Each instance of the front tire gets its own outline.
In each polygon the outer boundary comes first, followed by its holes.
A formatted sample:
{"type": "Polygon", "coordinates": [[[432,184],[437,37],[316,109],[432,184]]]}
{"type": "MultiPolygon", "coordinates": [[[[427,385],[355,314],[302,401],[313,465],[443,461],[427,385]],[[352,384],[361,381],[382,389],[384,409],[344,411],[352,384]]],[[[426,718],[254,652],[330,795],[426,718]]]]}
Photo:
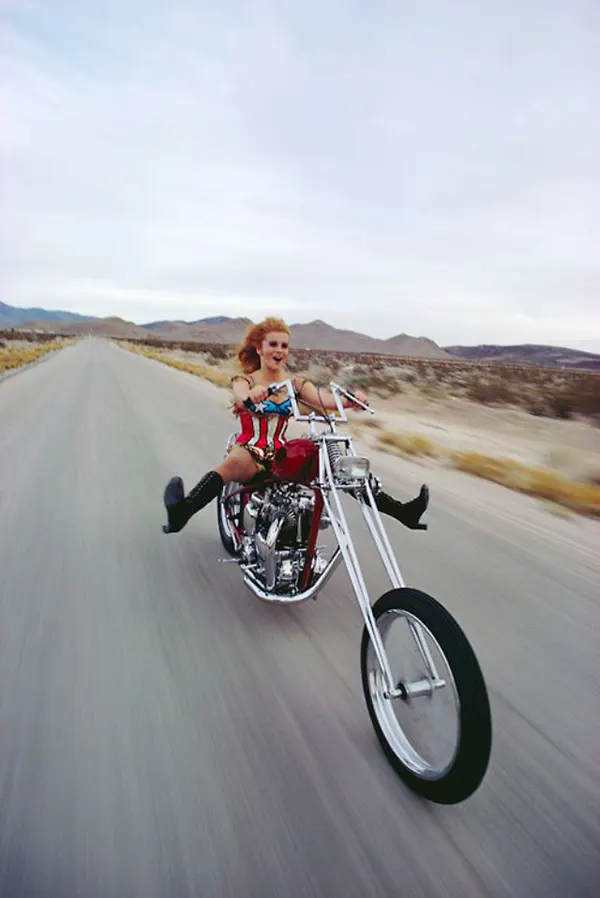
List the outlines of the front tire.
{"type": "Polygon", "coordinates": [[[363,689],[370,718],[387,759],[404,782],[416,793],[435,803],[456,804],[470,797],[480,785],[487,769],[491,752],[492,726],[488,693],[478,661],[470,644],[458,624],[446,609],[426,593],[411,588],[397,588],[386,593],[373,605],[372,612],[387,654],[395,685],[403,691],[403,698],[385,698],[386,685],[366,625],[363,632],[361,648],[361,669],[363,689]],[[413,635],[415,627],[419,630],[436,665],[438,676],[447,684],[425,696],[409,697],[403,685],[427,681],[431,676],[413,635]],[[393,656],[392,625],[399,627],[398,636],[405,642],[398,661],[393,656]],[[434,746],[433,750],[424,747],[428,734],[434,746]],[[431,711],[433,725],[424,718],[431,711]],[[441,755],[441,759],[433,759],[436,752],[441,755]]]}

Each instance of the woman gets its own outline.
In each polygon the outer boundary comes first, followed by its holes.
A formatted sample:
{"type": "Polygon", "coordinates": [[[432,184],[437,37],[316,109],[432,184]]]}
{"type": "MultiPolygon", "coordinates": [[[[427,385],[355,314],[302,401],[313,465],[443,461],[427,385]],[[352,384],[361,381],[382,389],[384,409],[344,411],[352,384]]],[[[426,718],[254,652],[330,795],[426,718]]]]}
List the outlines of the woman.
{"type": "MultiPolygon", "coordinates": [[[[289,354],[290,332],[286,323],[278,318],[271,317],[250,327],[238,352],[238,357],[244,373],[232,377],[233,411],[240,418],[241,428],[235,444],[222,462],[206,473],[196,486],[185,497],[183,482],[179,476],[171,478],[164,491],[164,500],[169,524],[162,526],[165,533],[179,532],[193,515],[218,496],[224,484],[233,481],[245,484],[260,472],[268,469],[276,451],[284,444],[288,418],[278,413],[268,414],[278,398],[269,399],[267,389],[268,385],[290,379],[285,367],[289,354]],[[252,403],[260,414],[254,414],[247,405],[252,403]]],[[[428,529],[418,521],[428,506],[429,492],[424,484],[418,496],[404,505],[379,489],[375,494],[375,502],[380,512],[390,515],[411,529],[428,529]]],[[[293,381],[296,397],[313,407],[333,410],[337,407],[331,391],[318,388],[308,380],[294,377],[293,381]]],[[[361,409],[358,405],[344,398],[343,407],[361,409]]],[[[356,398],[365,403],[367,398],[362,391],[355,391],[356,398]]],[[[281,398],[282,404],[289,401],[287,395],[281,398]]]]}

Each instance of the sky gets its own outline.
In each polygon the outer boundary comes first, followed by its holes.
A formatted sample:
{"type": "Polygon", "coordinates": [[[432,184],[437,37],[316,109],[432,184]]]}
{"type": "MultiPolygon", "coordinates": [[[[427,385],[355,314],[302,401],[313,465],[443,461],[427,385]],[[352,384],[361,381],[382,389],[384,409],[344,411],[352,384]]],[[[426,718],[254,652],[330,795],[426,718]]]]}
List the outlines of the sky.
{"type": "Polygon", "coordinates": [[[600,4],[595,0],[218,0],[118,0],[0,0],[0,300],[12,305],[57,308],[98,316],[117,315],[140,324],[162,318],[192,320],[218,314],[253,318],[276,313],[292,323],[316,319],[383,338],[402,333],[429,337],[441,345],[535,342],[600,351],[600,4]]]}

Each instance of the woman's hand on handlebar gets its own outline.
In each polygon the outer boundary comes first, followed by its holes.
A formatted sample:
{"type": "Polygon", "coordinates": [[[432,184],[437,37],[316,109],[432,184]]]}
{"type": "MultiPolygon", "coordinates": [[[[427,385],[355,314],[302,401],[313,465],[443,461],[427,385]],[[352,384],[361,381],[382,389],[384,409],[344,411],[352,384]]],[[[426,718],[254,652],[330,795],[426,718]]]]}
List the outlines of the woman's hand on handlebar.
{"type": "MultiPolygon", "coordinates": [[[[368,405],[368,399],[366,393],[361,390],[352,391],[353,395],[358,401],[368,405]]],[[[363,410],[361,406],[354,402],[348,397],[344,397],[343,400],[344,407],[359,410],[363,410]]]]}
{"type": "Polygon", "coordinates": [[[255,385],[249,392],[248,397],[254,404],[259,403],[265,401],[268,397],[269,393],[267,387],[260,385],[255,385]]]}

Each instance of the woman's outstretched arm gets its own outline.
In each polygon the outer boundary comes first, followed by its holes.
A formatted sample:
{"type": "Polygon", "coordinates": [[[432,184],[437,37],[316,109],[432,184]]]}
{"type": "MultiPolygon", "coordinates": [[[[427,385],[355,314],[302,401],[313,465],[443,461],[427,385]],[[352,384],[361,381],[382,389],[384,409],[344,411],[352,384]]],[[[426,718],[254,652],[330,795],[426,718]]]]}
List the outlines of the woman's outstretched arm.
{"type": "MultiPolygon", "coordinates": [[[[317,409],[323,407],[327,410],[335,410],[337,406],[334,395],[330,390],[316,386],[311,382],[305,379],[299,388],[298,399],[303,399],[311,406],[317,409]]],[[[346,397],[342,396],[341,400],[344,408],[354,408],[360,410],[361,407],[354,403],[346,397]]],[[[352,391],[358,400],[367,404],[367,395],[361,390],[352,391]]]]}

